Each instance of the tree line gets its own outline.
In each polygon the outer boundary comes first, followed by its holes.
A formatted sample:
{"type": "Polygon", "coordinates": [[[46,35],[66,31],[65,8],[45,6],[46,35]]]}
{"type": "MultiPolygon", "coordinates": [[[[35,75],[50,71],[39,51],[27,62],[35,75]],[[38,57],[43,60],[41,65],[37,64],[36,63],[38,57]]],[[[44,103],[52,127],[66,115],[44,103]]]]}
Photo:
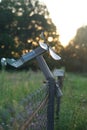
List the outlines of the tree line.
{"type": "MultiPolygon", "coordinates": [[[[13,58],[18,59],[21,55],[26,53],[30,51],[38,46],[40,40],[42,40],[40,36],[40,35],[43,30],[46,38],[45,41],[52,46],[54,46],[55,51],[62,57],[61,61],[55,61],[48,55],[50,54],[45,54],[45,57],[47,62],[52,69],[54,68],[58,68],[62,66],[63,66],[69,71],[76,71],[87,72],[87,66],[86,68],[87,60],[86,56],[87,52],[87,36],[86,38],[87,30],[87,26],[79,28],[75,37],[75,38],[70,41],[67,47],[64,48],[61,44],[59,40],[59,35],[56,28],[55,24],[53,23],[46,5],[37,0],[2,0],[0,3],[0,60],[2,57],[9,58],[13,58]]],[[[34,60],[29,63],[28,63],[24,66],[24,70],[26,68],[31,68],[36,69],[38,68],[37,64],[38,63],[34,60]]]]}
{"type": "Polygon", "coordinates": [[[64,63],[67,69],[67,70],[82,72],[87,72],[87,26],[83,26],[79,28],[78,29],[76,33],[76,36],[70,41],[68,45],[65,49],[63,53],[63,56],[65,61],[64,63]]]}

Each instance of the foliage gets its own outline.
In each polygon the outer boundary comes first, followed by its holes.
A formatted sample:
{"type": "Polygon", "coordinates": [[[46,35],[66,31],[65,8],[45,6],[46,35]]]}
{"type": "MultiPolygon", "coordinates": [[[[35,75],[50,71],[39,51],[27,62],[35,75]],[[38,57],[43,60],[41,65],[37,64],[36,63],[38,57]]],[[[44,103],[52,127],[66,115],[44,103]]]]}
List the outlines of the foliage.
{"type": "Polygon", "coordinates": [[[78,29],[75,37],[73,38],[75,39],[72,39],[67,47],[66,47],[64,52],[63,53],[63,57],[65,61],[64,62],[67,69],[68,70],[72,71],[87,72],[87,56],[86,58],[87,54],[87,26],[83,26],[85,27],[82,27],[78,29]]]}
{"type": "MultiPolygon", "coordinates": [[[[14,117],[18,112],[23,111],[23,104],[21,105],[20,106],[19,102],[22,101],[21,103],[25,102],[26,103],[27,96],[31,93],[39,89],[39,88],[42,84],[42,82],[44,79],[44,78],[41,72],[34,72],[30,71],[26,72],[25,71],[21,72],[7,72],[3,71],[5,72],[1,72],[0,79],[0,124],[6,130],[10,130],[8,126],[13,124],[8,124],[10,123],[8,122],[12,123],[13,119],[13,118],[11,120],[11,117],[14,117]]],[[[86,91],[87,79],[87,73],[82,75],[83,74],[78,74],[66,73],[63,85],[63,94],[61,102],[60,117],[59,119],[55,119],[55,130],[63,130],[61,129],[68,130],[86,130],[87,128],[87,95],[86,91]]],[[[16,123],[15,121],[14,127],[18,127],[17,121],[16,123]]],[[[20,119],[19,115],[18,118],[19,119],[20,119]]],[[[17,128],[13,129],[16,130],[17,128]]],[[[0,127],[1,129],[1,126],[0,127]]]]}
{"type": "Polygon", "coordinates": [[[46,37],[47,42],[53,45],[60,45],[59,40],[59,36],[56,31],[56,28],[51,19],[49,15],[49,13],[46,6],[38,1],[38,0],[17,0],[2,0],[0,3],[0,38],[1,36],[0,43],[0,58],[4,56],[7,57],[13,57],[17,58],[23,54],[29,51],[37,46],[39,41],[41,40],[40,36],[40,32],[45,31],[46,37]],[[52,40],[50,42],[48,39],[48,38],[52,40]]]}
{"type": "Polygon", "coordinates": [[[4,57],[8,58],[6,57],[12,57],[13,55],[14,50],[16,50],[15,46],[13,45],[15,45],[13,40],[12,37],[5,33],[4,33],[0,35],[0,58],[4,57]],[[8,50],[9,50],[9,51],[8,52],[8,50]]]}
{"type": "MultiPolygon", "coordinates": [[[[29,94],[32,93],[40,88],[42,84],[42,80],[44,80],[44,78],[41,72],[36,73],[31,71],[15,72],[11,72],[1,71],[0,74],[1,72],[0,79],[0,127],[1,125],[4,129],[5,130],[10,130],[9,127],[9,125],[12,125],[13,120],[14,122],[13,117],[15,120],[15,116],[22,111],[23,111],[23,108],[26,103],[26,100],[29,104],[27,97],[28,99],[29,94]]],[[[15,125],[17,124],[14,124],[15,128],[16,126],[15,125]]],[[[19,116],[16,118],[20,118],[19,116]]],[[[15,130],[17,129],[13,129],[15,130]]]]}
{"type": "Polygon", "coordinates": [[[61,104],[60,115],[59,119],[55,119],[55,128],[56,126],[55,130],[82,130],[86,130],[87,128],[87,124],[86,126],[87,122],[87,98],[86,94],[87,88],[86,89],[87,79],[87,74],[82,74],[84,75],[77,73],[78,74],[74,73],[76,74],[70,73],[66,73],[65,76],[65,78],[63,86],[63,97],[61,99],[61,104]]]}

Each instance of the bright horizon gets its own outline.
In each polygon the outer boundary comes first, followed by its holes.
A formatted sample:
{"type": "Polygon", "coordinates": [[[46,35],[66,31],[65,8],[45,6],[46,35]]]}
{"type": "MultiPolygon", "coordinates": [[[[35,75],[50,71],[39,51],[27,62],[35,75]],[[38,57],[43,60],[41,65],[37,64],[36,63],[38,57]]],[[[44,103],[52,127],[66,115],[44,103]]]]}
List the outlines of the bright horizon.
{"type": "Polygon", "coordinates": [[[75,35],[78,28],[83,26],[86,25],[87,25],[87,19],[86,15],[87,11],[87,0],[65,0],[67,1],[63,0],[41,0],[39,1],[43,1],[46,5],[50,14],[50,18],[51,17],[53,22],[56,26],[59,34],[60,36],[60,41],[64,47],[65,46],[69,43],[69,42],[75,35]]]}

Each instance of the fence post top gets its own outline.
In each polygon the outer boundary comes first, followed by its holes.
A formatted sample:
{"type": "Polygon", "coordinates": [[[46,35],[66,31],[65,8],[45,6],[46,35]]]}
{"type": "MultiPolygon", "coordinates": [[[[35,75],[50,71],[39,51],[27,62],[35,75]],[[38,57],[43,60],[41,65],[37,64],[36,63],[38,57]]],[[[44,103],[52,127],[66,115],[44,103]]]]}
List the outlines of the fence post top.
{"type": "Polygon", "coordinates": [[[63,69],[54,69],[53,73],[54,75],[54,76],[58,77],[59,76],[63,77],[65,72],[63,69]]]}

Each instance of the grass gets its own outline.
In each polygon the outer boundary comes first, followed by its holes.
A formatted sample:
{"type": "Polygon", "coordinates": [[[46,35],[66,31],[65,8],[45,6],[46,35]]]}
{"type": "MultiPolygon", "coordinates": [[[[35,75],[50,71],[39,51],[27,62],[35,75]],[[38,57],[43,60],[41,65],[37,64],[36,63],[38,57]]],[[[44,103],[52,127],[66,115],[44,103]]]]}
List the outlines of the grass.
{"type": "MultiPolygon", "coordinates": [[[[87,130],[87,75],[85,74],[78,74],[66,73],[64,81],[63,90],[63,95],[61,99],[61,104],[60,117],[59,119],[55,119],[55,130],[87,130]]],[[[19,72],[9,72],[1,71],[0,74],[0,117],[0,123],[3,121],[9,122],[10,114],[6,110],[5,108],[9,105],[7,104],[12,104],[14,107],[18,105],[16,104],[25,97],[37,89],[41,86],[44,79],[44,77],[42,73],[40,72],[34,72],[30,71],[26,72],[27,71],[19,72]]]]}
{"type": "MultiPolygon", "coordinates": [[[[0,74],[0,127],[1,129],[1,125],[4,129],[5,130],[10,130],[9,127],[10,126],[9,122],[11,122],[11,117],[15,119],[18,113],[23,111],[23,105],[24,105],[26,104],[21,105],[21,103],[19,106],[19,102],[21,101],[23,102],[29,94],[33,92],[39,88],[40,88],[44,79],[44,77],[40,71],[39,73],[30,71],[25,72],[27,71],[17,72],[11,72],[1,71],[0,74]]],[[[14,129],[12,128],[11,128],[12,130],[14,129]]],[[[15,127],[14,130],[16,130],[15,127]]],[[[16,124],[15,126],[17,127],[16,124]]]]}
{"type": "Polygon", "coordinates": [[[87,75],[75,74],[66,74],[63,88],[63,96],[61,100],[62,101],[61,104],[60,116],[59,120],[56,120],[55,124],[56,128],[54,129],[59,130],[87,130],[87,75]]]}
{"type": "Polygon", "coordinates": [[[41,72],[37,73],[35,73],[31,71],[25,72],[27,71],[19,72],[7,72],[1,71],[0,74],[0,107],[3,107],[6,103],[13,102],[14,102],[14,100],[18,102],[19,101],[23,98],[27,96],[30,92],[31,93],[37,89],[42,85],[42,82],[44,78],[41,72]],[[40,79],[41,76],[41,81],[40,79]]]}

